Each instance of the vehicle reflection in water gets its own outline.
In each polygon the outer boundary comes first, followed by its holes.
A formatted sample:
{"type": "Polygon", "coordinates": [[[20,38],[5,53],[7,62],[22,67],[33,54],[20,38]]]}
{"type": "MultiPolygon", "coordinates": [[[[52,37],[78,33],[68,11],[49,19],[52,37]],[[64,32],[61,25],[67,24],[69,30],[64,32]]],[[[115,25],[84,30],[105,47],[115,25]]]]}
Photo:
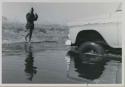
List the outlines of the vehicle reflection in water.
{"type": "Polygon", "coordinates": [[[27,75],[28,78],[27,79],[31,81],[32,81],[32,80],[34,76],[35,73],[36,75],[37,71],[37,67],[34,66],[34,58],[32,50],[33,48],[31,45],[25,44],[25,51],[27,55],[25,61],[25,70],[24,70],[27,75]]]}
{"type": "MultiPolygon", "coordinates": [[[[92,58],[92,55],[89,57],[89,55],[82,55],[82,59],[77,53],[71,52],[73,51],[68,51],[68,52],[65,58],[66,58],[67,64],[67,73],[69,74],[68,77],[72,71],[70,71],[70,68],[73,66],[74,66],[75,69],[73,70],[78,73],[78,76],[76,77],[80,77],[84,79],[92,80],[96,79],[100,77],[104,70],[104,66],[106,62],[105,60],[95,63],[88,62],[88,60],[89,59],[87,58],[92,58]],[[74,64],[74,65],[70,65],[70,64],[74,64]],[[75,63],[70,63],[73,62],[75,63]],[[87,59],[87,60],[84,60],[86,59],[87,59]],[[85,61],[86,61],[87,61],[86,63],[85,61]]],[[[93,56],[94,59],[95,56],[93,56]]]]}

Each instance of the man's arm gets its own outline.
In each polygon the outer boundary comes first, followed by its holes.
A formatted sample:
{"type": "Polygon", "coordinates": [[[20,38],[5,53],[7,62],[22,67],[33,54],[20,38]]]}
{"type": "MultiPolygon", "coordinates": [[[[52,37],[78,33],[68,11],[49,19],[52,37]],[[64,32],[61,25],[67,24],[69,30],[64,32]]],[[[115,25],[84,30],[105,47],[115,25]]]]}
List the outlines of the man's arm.
{"type": "Polygon", "coordinates": [[[38,15],[36,14],[35,13],[34,21],[36,21],[38,19],[38,15]]]}

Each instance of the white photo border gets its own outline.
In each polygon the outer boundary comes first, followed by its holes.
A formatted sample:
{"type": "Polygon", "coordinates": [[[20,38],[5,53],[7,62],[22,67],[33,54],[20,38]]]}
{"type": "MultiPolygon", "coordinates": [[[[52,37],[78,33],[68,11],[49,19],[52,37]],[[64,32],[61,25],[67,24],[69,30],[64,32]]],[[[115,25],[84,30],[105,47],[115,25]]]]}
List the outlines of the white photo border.
{"type": "Polygon", "coordinates": [[[124,76],[125,77],[124,75],[125,71],[124,66],[125,68],[125,28],[124,30],[125,26],[125,17],[124,15],[122,19],[123,19],[122,22],[123,23],[122,26],[122,84],[2,84],[2,3],[5,2],[39,2],[54,3],[56,2],[61,3],[68,3],[72,2],[75,3],[79,2],[77,3],[82,2],[80,3],[89,2],[120,2],[122,3],[123,13],[125,15],[125,10],[124,12],[125,8],[125,1],[123,0],[1,0],[0,3],[0,45],[1,43],[0,48],[0,66],[1,64],[0,69],[0,86],[3,87],[3,86],[8,87],[8,86],[11,87],[18,87],[16,86],[23,87],[21,86],[28,87],[26,86],[31,87],[29,86],[34,87],[41,87],[39,86],[44,87],[52,87],[50,86],[55,87],[68,87],[66,86],[71,87],[88,87],[86,86],[93,87],[108,87],[106,86],[113,87],[124,87],[125,85],[124,81],[125,82],[124,76]]]}

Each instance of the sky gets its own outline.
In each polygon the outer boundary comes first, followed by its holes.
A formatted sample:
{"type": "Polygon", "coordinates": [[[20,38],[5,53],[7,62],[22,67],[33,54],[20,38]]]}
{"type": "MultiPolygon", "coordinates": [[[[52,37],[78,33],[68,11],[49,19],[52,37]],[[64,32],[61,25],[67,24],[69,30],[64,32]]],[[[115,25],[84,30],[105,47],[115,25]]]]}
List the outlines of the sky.
{"type": "Polygon", "coordinates": [[[37,13],[39,17],[37,23],[42,24],[65,24],[71,21],[76,21],[80,20],[81,21],[87,18],[99,16],[105,14],[109,14],[115,12],[116,9],[118,8],[119,4],[118,2],[110,3],[53,3],[31,2],[4,2],[2,5],[2,16],[7,17],[8,20],[16,22],[20,22],[25,23],[26,21],[26,13],[28,13],[29,12],[31,7],[33,7],[35,11],[35,13],[37,13]]]}

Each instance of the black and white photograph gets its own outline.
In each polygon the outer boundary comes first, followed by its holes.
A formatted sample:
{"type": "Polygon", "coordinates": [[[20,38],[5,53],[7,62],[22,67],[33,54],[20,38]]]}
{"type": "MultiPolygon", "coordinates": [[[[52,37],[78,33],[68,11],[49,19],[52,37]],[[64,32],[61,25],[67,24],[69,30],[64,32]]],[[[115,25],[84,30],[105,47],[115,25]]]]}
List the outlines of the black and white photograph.
{"type": "Polygon", "coordinates": [[[122,57],[122,14],[123,16],[122,2],[84,2],[80,3],[66,2],[65,3],[53,2],[45,3],[47,2],[2,2],[2,84],[122,84],[122,62],[123,64],[122,57]]]}

